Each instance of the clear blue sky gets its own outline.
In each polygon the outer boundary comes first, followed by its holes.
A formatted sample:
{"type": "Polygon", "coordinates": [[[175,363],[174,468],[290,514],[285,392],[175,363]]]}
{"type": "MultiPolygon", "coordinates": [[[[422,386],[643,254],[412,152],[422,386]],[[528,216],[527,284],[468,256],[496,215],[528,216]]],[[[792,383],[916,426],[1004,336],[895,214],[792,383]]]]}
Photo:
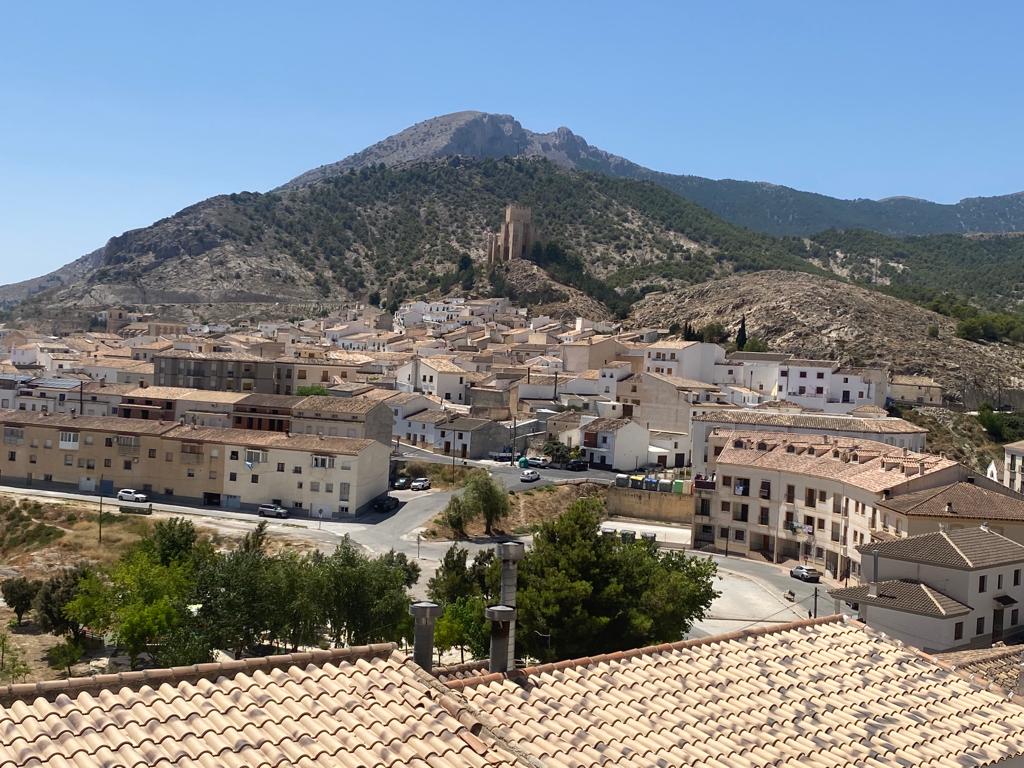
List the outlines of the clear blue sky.
{"type": "Polygon", "coordinates": [[[1024,6],[1018,2],[966,3],[912,2],[500,3],[205,2],[7,3],[0,32],[0,284],[40,274],[104,244],[108,237],[151,222],[216,193],[269,189],[311,167],[332,162],[426,117],[464,109],[510,113],[534,131],[566,125],[595,145],[661,171],[770,181],[841,197],[917,196],[941,201],[1024,190],[1024,111],[1020,33],[1024,25],[1024,6]]]}

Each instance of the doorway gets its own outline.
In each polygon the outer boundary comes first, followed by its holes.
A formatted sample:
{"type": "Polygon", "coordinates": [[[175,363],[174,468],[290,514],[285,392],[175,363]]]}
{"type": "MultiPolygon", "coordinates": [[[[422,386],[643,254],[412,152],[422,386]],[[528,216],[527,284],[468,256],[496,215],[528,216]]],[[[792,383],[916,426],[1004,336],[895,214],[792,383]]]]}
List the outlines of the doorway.
{"type": "Polygon", "coordinates": [[[1002,639],[1003,635],[1004,615],[1004,610],[1000,608],[994,610],[993,616],[992,635],[992,642],[994,643],[1002,639]]]}

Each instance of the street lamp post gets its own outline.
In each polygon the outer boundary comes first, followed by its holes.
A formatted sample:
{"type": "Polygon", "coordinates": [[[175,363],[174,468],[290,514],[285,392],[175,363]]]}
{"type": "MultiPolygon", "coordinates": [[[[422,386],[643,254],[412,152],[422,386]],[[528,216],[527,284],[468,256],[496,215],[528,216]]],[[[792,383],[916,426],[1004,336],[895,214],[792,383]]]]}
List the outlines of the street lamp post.
{"type": "Polygon", "coordinates": [[[102,545],[102,532],[103,510],[103,483],[104,477],[101,473],[99,487],[99,513],[98,536],[98,543],[102,545]]]}

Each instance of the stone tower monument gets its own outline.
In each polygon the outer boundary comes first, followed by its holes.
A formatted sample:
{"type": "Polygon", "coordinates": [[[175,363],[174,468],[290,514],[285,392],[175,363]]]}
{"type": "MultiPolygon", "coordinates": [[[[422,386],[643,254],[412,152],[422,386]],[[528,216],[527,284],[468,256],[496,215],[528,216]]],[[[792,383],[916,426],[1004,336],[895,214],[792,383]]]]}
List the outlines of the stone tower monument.
{"type": "Polygon", "coordinates": [[[486,243],[487,258],[489,266],[508,262],[518,258],[524,258],[532,245],[533,241],[532,213],[530,208],[510,203],[505,209],[505,218],[497,235],[488,232],[486,243]]]}

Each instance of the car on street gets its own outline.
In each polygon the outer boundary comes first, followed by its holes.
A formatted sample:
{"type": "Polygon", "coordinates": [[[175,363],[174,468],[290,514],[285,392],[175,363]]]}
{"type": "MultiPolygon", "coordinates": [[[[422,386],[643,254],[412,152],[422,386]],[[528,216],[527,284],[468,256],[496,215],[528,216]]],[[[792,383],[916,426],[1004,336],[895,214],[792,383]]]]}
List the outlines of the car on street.
{"type": "Polygon", "coordinates": [[[546,456],[532,456],[527,458],[527,461],[530,467],[545,468],[549,466],[551,462],[550,458],[546,456]]]}
{"type": "Polygon", "coordinates": [[[409,487],[411,490],[416,491],[427,490],[431,488],[431,483],[429,479],[424,477],[413,479],[409,487]]]}
{"type": "Polygon", "coordinates": [[[405,477],[399,477],[392,483],[392,488],[396,490],[404,490],[409,489],[411,482],[411,478],[405,477]]]}
{"type": "Polygon", "coordinates": [[[371,507],[374,512],[389,512],[397,509],[400,505],[400,501],[394,497],[386,495],[379,497],[372,502],[371,507]]]}
{"type": "Polygon", "coordinates": [[[263,517],[272,517],[282,519],[289,518],[289,511],[279,504],[261,504],[258,508],[258,516],[263,517]]]}
{"type": "Polygon", "coordinates": [[[520,482],[532,482],[540,480],[540,474],[537,470],[528,468],[523,470],[520,475],[520,482]]]}
{"type": "Polygon", "coordinates": [[[803,565],[799,565],[790,570],[791,577],[802,581],[816,583],[820,581],[821,573],[816,569],[812,567],[803,565]]]}
{"type": "Polygon", "coordinates": [[[565,463],[564,468],[570,471],[585,471],[588,469],[588,465],[586,461],[582,459],[572,459],[565,463]]]}
{"type": "Polygon", "coordinates": [[[145,502],[149,499],[146,494],[137,491],[133,489],[123,489],[118,491],[117,495],[117,499],[121,501],[145,502]]]}

